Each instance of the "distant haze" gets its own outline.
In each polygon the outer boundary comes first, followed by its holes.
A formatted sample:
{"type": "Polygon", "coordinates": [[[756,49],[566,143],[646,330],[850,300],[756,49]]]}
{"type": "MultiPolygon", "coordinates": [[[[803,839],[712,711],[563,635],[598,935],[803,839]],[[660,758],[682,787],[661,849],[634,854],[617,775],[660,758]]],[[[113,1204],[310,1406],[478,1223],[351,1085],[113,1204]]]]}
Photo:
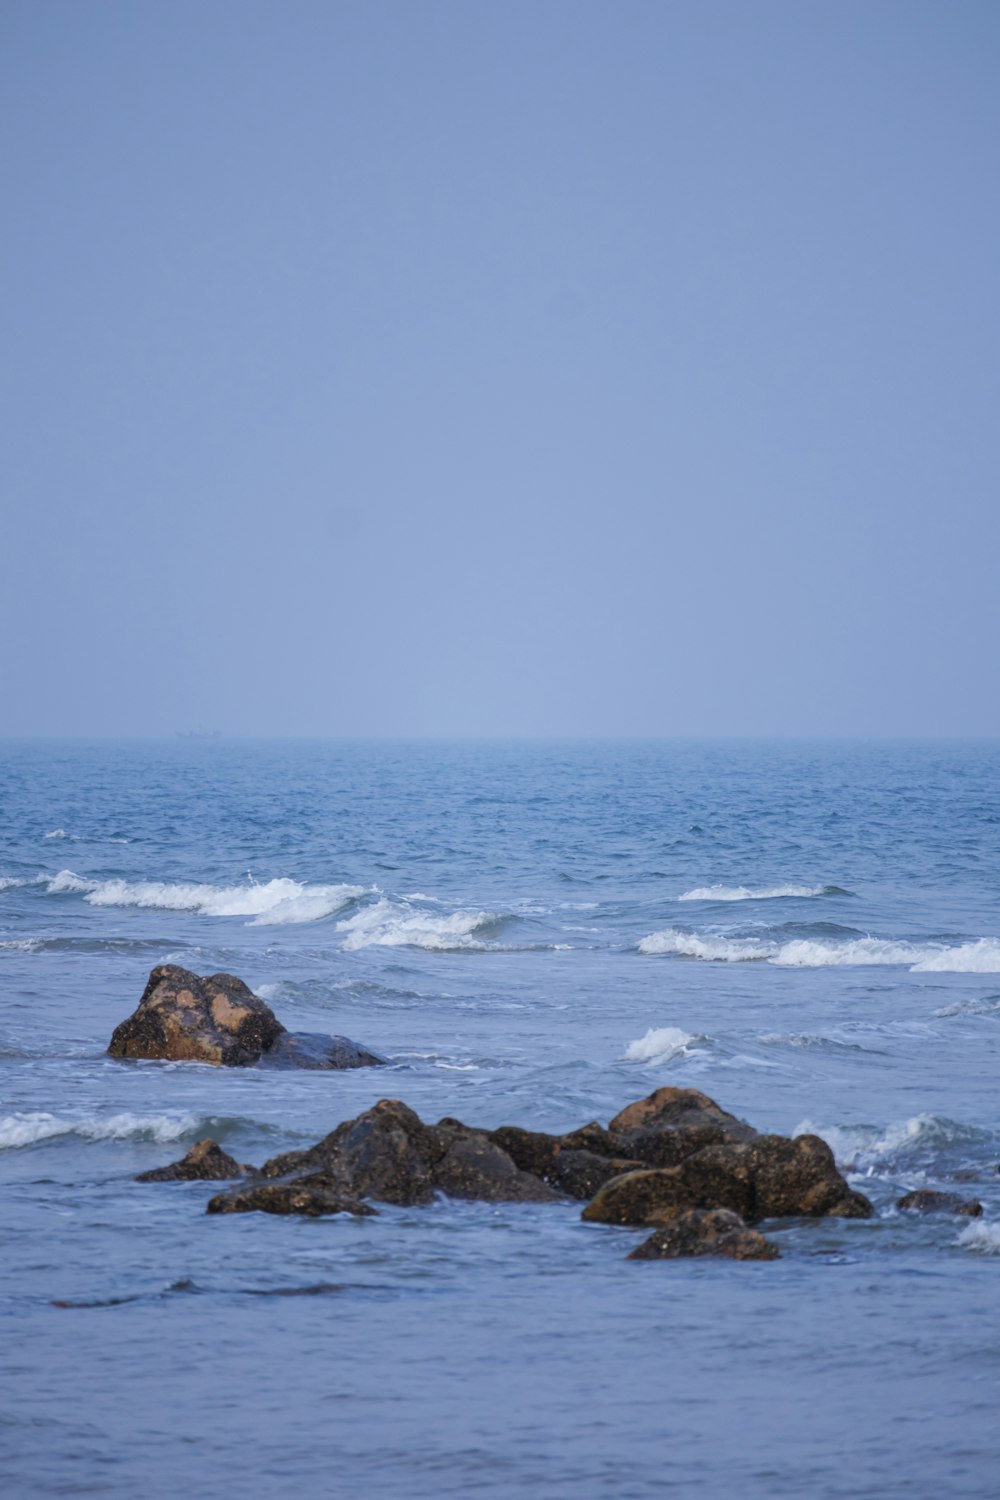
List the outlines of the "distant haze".
{"type": "Polygon", "coordinates": [[[3,523],[0,533],[0,734],[164,734],[200,728],[255,735],[999,734],[1000,369],[1000,5],[913,0],[543,0],[7,0],[0,12],[4,294],[3,523]]]}

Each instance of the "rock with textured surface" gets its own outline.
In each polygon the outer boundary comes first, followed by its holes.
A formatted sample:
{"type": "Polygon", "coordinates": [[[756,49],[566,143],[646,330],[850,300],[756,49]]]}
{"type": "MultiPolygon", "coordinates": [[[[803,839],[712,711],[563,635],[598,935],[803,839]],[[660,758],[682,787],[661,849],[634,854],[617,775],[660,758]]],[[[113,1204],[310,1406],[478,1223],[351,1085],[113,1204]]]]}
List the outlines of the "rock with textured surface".
{"type": "Polygon", "coordinates": [[[343,1193],[401,1205],[428,1203],[438,1190],[452,1197],[493,1201],[555,1201],[559,1195],[536,1176],[520,1170],[511,1157],[484,1132],[446,1118],[434,1126],[425,1124],[405,1103],[385,1099],[352,1120],[345,1121],[311,1149],[281,1155],[264,1164],[262,1172],[267,1177],[316,1172],[325,1172],[343,1193]]]}
{"type": "Polygon", "coordinates": [[[182,1160],[163,1167],[150,1170],[138,1175],[135,1180],[142,1182],[206,1180],[224,1180],[242,1177],[253,1173],[257,1169],[240,1163],[223,1151],[215,1140],[207,1138],[196,1143],[182,1160]]]}
{"type": "Polygon", "coordinates": [[[336,1183],[325,1174],[317,1173],[288,1179],[264,1180],[259,1178],[216,1195],[207,1203],[206,1212],[212,1214],[252,1212],[313,1217],[344,1213],[360,1216],[374,1216],[378,1211],[369,1205],[342,1193],[336,1183]]]}
{"type": "Polygon", "coordinates": [[[792,1139],[767,1134],[746,1142],[709,1146],[671,1168],[634,1172],[607,1182],[583,1212],[588,1221],[639,1225],[666,1222],[692,1209],[727,1208],[749,1222],[775,1217],[870,1217],[873,1211],[869,1200],[852,1190],[838,1171],[830,1148],[816,1136],[805,1135],[792,1139]]]}
{"type": "Polygon", "coordinates": [[[902,1210],[926,1214],[943,1213],[969,1217],[980,1217],[983,1213],[983,1205],[977,1200],[963,1200],[960,1195],[929,1189],[921,1189],[910,1192],[897,1200],[896,1207],[902,1210]]]}
{"type": "Polygon", "coordinates": [[[711,1256],[741,1260],[773,1260],[781,1257],[778,1248],[755,1229],[749,1228],[737,1214],[725,1209],[691,1210],[657,1231],[626,1257],[631,1260],[711,1256]]]}
{"type": "Polygon", "coordinates": [[[512,1126],[503,1126],[489,1133],[492,1140],[506,1152],[520,1169],[539,1177],[561,1193],[584,1200],[590,1199],[607,1180],[642,1165],[640,1161],[606,1153],[618,1144],[603,1127],[591,1125],[563,1136],[556,1136],[512,1126]]]}
{"type": "Polygon", "coordinates": [[[225,974],[200,977],[176,965],[164,964],[153,969],[136,1011],[115,1029],[108,1050],[111,1056],[126,1058],[189,1060],[224,1066],[244,1066],[256,1063],[263,1052],[272,1046],[284,1029],[268,1006],[238,978],[225,974]]]}
{"type": "Polygon", "coordinates": [[[117,1058],[197,1061],[217,1066],[250,1066],[263,1062],[280,1068],[339,1069],[382,1064],[382,1058],[346,1038],[288,1033],[266,1004],[235,976],[223,974],[201,977],[176,965],[164,964],[153,969],[136,1011],[115,1029],[107,1053],[117,1058]]]}
{"type": "Polygon", "coordinates": [[[609,1123],[608,1134],[616,1142],[618,1155],[637,1159],[651,1167],[673,1167],[708,1146],[747,1142],[756,1138],[756,1129],[724,1110],[710,1097],[694,1089],[663,1087],[645,1098],[626,1107],[609,1123]]]}

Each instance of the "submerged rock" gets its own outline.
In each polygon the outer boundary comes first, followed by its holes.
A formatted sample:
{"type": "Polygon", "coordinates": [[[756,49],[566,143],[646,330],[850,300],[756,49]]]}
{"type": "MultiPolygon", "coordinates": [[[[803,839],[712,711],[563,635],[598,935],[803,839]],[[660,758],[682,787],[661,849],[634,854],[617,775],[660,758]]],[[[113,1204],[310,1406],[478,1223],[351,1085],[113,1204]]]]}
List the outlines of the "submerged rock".
{"type": "Polygon", "coordinates": [[[781,1257],[778,1248],[755,1229],[749,1228],[737,1214],[725,1209],[688,1211],[668,1225],[659,1229],[625,1258],[632,1260],[710,1256],[741,1260],[773,1260],[781,1257]]]}
{"type": "Polygon", "coordinates": [[[924,1214],[943,1213],[971,1217],[980,1217],[983,1213],[983,1205],[977,1200],[963,1200],[960,1195],[929,1189],[921,1189],[910,1192],[897,1200],[896,1207],[903,1210],[924,1214]]]}
{"type": "Polygon", "coordinates": [[[320,1070],[333,1069],[347,1069],[385,1065],[385,1059],[345,1037],[311,1033],[295,1033],[284,1031],[260,1059],[261,1066],[270,1067],[320,1070]]]}
{"type": "Polygon", "coordinates": [[[816,1136],[804,1135],[793,1139],[767,1134],[747,1142],[708,1146],[671,1168],[630,1173],[605,1184],[582,1214],[589,1221],[638,1225],[669,1221],[692,1209],[727,1208],[751,1223],[766,1218],[799,1216],[868,1218],[874,1212],[868,1199],[850,1189],[836,1167],[831,1149],[816,1136]]]}
{"type": "Polygon", "coordinates": [[[150,1170],[138,1175],[135,1180],[141,1182],[192,1180],[221,1180],[241,1177],[253,1174],[257,1169],[238,1162],[230,1156],[210,1137],[196,1143],[183,1159],[167,1166],[150,1170]]]}
{"type": "Polygon", "coordinates": [[[217,1066],[251,1066],[265,1059],[277,1066],[338,1069],[381,1064],[383,1059],[345,1038],[288,1033],[268,1006],[238,978],[224,973],[201,977],[176,965],[164,964],[153,969],[136,1011],[115,1029],[108,1048],[109,1055],[120,1058],[200,1061],[217,1066]]]}
{"type": "Polygon", "coordinates": [[[344,1213],[360,1216],[374,1216],[378,1212],[372,1206],[340,1192],[333,1181],[321,1173],[303,1177],[266,1181],[256,1178],[249,1183],[215,1195],[207,1204],[206,1213],[214,1214],[252,1212],[313,1217],[344,1213]]]}

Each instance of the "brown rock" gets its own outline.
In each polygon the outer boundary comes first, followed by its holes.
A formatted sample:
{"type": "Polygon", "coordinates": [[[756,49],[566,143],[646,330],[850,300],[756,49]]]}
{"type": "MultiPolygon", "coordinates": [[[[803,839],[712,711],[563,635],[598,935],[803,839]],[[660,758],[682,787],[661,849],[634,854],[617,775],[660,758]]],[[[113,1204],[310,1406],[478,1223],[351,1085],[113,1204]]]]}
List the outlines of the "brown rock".
{"type": "Polygon", "coordinates": [[[870,1217],[873,1211],[868,1199],[850,1189],[838,1171],[830,1148],[818,1137],[805,1135],[792,1140],[769,1134],[748,1142],[709,1146],[672,1168],[631,1173],[606,1183],[583,1212],[588,1221],[628,1224],[662,1223],[692,1209],[727,1208],[750,1222],[773,1217],[804,1216],[870,1217]]]}
{"type": "Polygon", "coordinates": [[[318,1173],[310,1176],[264,1181],[258,1178],[249,1183],[215,1195],[205,1207],[209,1214],[259,1211],[274,1214],[295,1214],[310,1217],[316,1217],[339,1213],[347,1213],[358,1216],[371,1216],[378,1213],[373,1207],[341,1193],[333,1179],[318,1173]]]}
{"type": "Polygon", "coordinates": [[[896,1204],[897,1208],[922,1214],[943,1213],[953,1214],[958,1216],[979,1217],[983,1215],[983,1206],[978,1200],[963,1200],[959,1195],[928,1189],[921,1189],[910,1192],[899,1199],[896,1204]]]}
{"type": "Polygon", "coordinates": [[[724,1209],[689,1211],[666,1226],[659,1229],[625,1258],[635,1260],[697,1256],[715,1256],[740,1260],[773,1260],[781,1257],[778,1248],[757,1231],[747,1227],[738,1215],[724,1209]]]}
{"type": "Polygon", "coordinates": [[[248,1175],[256,1171],[253,1167],[241,1164],[222,1150],[214,1140],[207,1138],[196,1143],[183,1159],[170,1165],[148,1171],[138,1175],[135,1180],[141,1182],[175,1181],[182,1180],[224,1180],[248,1175]]]}
{"type": "Polygon", "coordinates": [[[520,1170],[510,1156],[484,1131],[474,1130],[453,1119],[444,1119],[435,1126],[426,1125],[400,1100],[383,1100],[356,1118],[344,1122],[309,1150],[284,1154],[266,1163],[261,1171],[267,1177],[322,1171],[337,1183],[340,1192],[402,1205],[429,1203],[438,1190],[454,1197],[496,1201],[554,1201],[558,1195],[540,1178],[520,1170]]]}
{"type": "Polygon", "coordinates": [[[136,1011],[115,1029],[108,1050],[111,1057],[190,1060],[225,1066],[243,1066],[255,1063],[284,1031],[269,1007],[238,978],[223,973],[201,978],[177,965],[164,964],[153,969],[136,1011]]]}
{"type": "Polygon", "coordinates": [[[505,1151],[520,1169],[539,1177],[559,1192],[584,1200],[589,1199],[607,1180],[642,1165],[638,1160],[604,1153],[618,1145],[617,1139],[601,1126],[594,1124],[563,1136],[554,1136],[506,1125],[490,1133],[491,1139],[505,1151]]]}
{"type": "Polygon", "coordinates": [[[708,1146],[750,1141],[758,1135],[754,1128],[725,1111],[714,1100],[697,1090],[665,1087],[626,1107],[609,1124],[609,1135],[616,1143],[616,1154],[637,1159],[651,1167],[672,1167],[708,1146]]]}

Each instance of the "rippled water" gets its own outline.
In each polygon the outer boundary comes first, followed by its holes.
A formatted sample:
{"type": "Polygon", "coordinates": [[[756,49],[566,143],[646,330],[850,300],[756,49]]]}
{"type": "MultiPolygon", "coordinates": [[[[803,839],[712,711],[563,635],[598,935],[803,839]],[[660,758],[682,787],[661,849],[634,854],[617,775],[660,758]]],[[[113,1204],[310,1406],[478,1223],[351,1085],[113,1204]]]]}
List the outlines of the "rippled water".
{"type": "Polygon", "coordinates": [[[247,1495],[643,1497],[698,1489],[710,1496],[993,1495],[996,1485],[1000,1286],[1000,782],[997,744],[686,743],[519,745],[177,742],[161,744],[8,744],[0,748],[0,1162],[3,1259],[0,1452],[12,1495],[247,1495]],[[562,1129],[611,1114],[664,1082],[699,1087],[763,1129],[817,1129],[880,1211],[875,1221],[770,1225],[784,1258],[775,1264],[625,1263],[642,1233],[580,1223],[578,1205],[437,1204],[358,1221],[203,1215],[211,1184],[135,1184],[134,1173],[173,1159],[206,1133],[249,1162],[310,1141],[383,1096],[399,1096],[425,1116],[562,1129]],[[243,976],[293,1029],[341,1031],[387,1055],[389,1068],[328,1075],[110,1061],[103,1048],[159,960],[243,976]],[[912,1219],[892,1207],[902,1190],[957,1182],[986,1206],[984,1220],[912,1219]]]}

